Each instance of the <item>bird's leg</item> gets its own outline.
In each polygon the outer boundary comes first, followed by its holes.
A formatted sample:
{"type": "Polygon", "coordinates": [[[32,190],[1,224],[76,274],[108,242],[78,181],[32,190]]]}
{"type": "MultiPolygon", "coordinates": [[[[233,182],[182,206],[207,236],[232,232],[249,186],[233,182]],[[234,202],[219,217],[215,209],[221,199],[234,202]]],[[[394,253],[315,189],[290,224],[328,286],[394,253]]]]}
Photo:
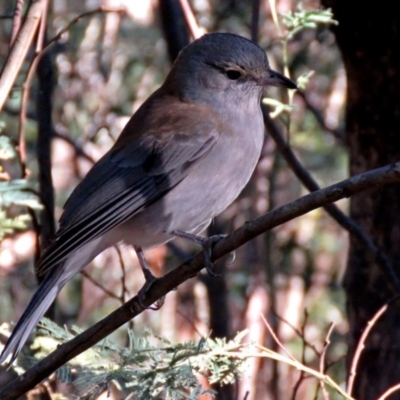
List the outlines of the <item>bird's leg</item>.
{"type": "Polygon", "coordinates": [[[142,304],[145,298],[146,294],[150,288],[158,278],[153,275],[149,267],[145,258],[144,253],[141,247],[134,246],[134,249],[137,255],[139,263],[145,278],[145,283],[138,293],[138,299],[139,303],[143,308],[147,308],[153,310],[157,310],[161,308],[164,303],[165,297],[163,297],[156,302],[154,306],[147,307],[142,304]]]}
{"type": "Polygon", "coordinates": [[[191,241],[202,246],[203,250],[204,257],[205,267],[207,271],[211,276],[216,277],[220,275],[215,272],[214,264],[211,260],[212,252],[213,245],[226,235],[215,235],[208,237],[203,237],[193,234],[178,230],[174,230],[169,233],[174,236],[183,238],[191,241]]]}

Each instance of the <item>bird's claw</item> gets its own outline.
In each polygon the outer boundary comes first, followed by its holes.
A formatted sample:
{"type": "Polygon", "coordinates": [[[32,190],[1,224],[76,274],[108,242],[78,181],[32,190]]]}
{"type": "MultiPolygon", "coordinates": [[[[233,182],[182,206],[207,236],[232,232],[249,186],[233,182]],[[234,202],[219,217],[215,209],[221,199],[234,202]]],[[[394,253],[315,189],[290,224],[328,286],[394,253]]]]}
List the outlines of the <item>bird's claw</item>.
{"type": "Polygon", "coordinates": [[[215,266],[213,262],[211,261],[213,245],[226,235],[214,235],[207,238],[201,238],[204,239],[201,244],[203,248],[204,258],[205,268],[208,274],[213,277],[218,277],[222,275],[218,273],[215,270],[215,266]]]}
{"type": "Polygon", "coordinates": [[[232,265],[236,259],[236,251],[234,250],[230,252],[231,258],[231,260],[227,261],[227,265],[232,265]]]}
{"type": "Polygon", "coordinates": [[[158,279],[159,278],[154,277],[148,269],[148,273],[145,274],[146,281],[142,288],[139,291],[137,295],[139,305],[144,309],[155,310],[155,311],[160,309],[163,305],[165,300],[165,296],[156,301],[154,305],[148,306],[148,307],[144,305],[146,294],[151,287],[158,279]]]}
{"type": "Polygon", "coordinates": [[[217,242],[222,238],[228,236],[224,234],[215,235],[208,237],[203,237],[192,234],[183,231],[175,230],[170,233],[175,236],[184,238],[189,240],[202,246],[204,255],[204,260],[205,268],[209,275],[213,277],[218,277],[222,275],[217,273],[216,274],[214,264],[211,259],[212,255],[212,251],[213,245],[217,242]]]}
{"type": "Polygon", "coordinates": [[[144,305],[144,301],[146,296],[146,294],[151,287],[158,279],[152,273],[148,266],[142,250],[140,247],[135,248],[142,271],[145,278],[145,283],[139,291],[137,295],[139,304],[143,309],[158,310],[161,308],[165,300],[165,296],[156,301],[155,306],[152,305],[148,307],[144,305]]]}

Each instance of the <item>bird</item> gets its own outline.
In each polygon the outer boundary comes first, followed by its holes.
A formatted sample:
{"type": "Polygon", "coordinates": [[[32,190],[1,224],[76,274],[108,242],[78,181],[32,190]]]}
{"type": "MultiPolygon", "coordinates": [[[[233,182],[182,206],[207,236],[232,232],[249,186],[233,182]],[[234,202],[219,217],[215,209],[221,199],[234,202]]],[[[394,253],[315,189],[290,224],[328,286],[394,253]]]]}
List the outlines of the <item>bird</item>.
{"type": "Polygon", "coordinates": [[[265,131],[260,103],[264,87],[273,86],[296,89],[294,81],[270,68],[267,56],[263,49],[249,39],[230,33],[217,32],[204,35],[181,50],[162,86],[151,95],[132,116],[110,150],[96,162],[66,201],[56,234],[43,251],[35,268],[43,280],[17,323],[0,356],[0,365],[10,357],[9,366],[13,363],[36,325],[55,299],[62,287],[88,264],[97,255],[107,248],[121,242],[134,247],[145,276],[147,287],[156,279],[148,268],[143,251],[167,242],[179,235],[197,241],[206,247],[207,241],[198,238],[216,216],[226,209],[237,197],[250,179],[261,153],[265,131]]]}

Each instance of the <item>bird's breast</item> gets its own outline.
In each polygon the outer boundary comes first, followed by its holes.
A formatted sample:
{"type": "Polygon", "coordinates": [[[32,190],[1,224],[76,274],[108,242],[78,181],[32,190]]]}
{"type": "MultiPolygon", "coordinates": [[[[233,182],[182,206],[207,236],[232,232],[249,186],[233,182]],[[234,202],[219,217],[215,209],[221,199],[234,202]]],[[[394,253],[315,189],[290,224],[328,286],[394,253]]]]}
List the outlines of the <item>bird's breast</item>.
{"type": "Polygon", "coordinates": [[[144,247],[150,247],[166,241],[171,237],[166,233],[177,230],[195,233],[199,233],[207,226],[209,221],[227,208],[238,196],[249,180],[255,168],[261,152],[264,135],[264,127],[260,110],[259,115],[249,117],[243,116],[234,118],[228,123],[224,124],[224,130],[220,132],[218,140],[209,153],[204,156],[183,180],[159,200],[136,215],[123,226],[131,231],[129,236],[132,244],[144,247]]]}

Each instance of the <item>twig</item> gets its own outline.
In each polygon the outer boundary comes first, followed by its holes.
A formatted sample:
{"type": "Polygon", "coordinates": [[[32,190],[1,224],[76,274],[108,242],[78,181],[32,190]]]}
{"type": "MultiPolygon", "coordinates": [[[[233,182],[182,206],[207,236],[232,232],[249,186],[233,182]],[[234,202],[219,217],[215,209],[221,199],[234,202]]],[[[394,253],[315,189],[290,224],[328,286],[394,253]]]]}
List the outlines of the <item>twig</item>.
{"type": "Polygon", "coordinates": [[[123,301],[121,302],[121,297],[116,295],[116,294],[106,288],[89,275],[86,271],[80,271],[81,275],[85,277],[87,279],[94,285],[100,289],[111,298],[115,299],[120,302],[123,304],[123,301]]]}
{"type": "Polygon", "coordinates": [[[47,19],[49,0],[45,0],[45,2],[43,12],[41,17],[40,22],[36,43],[35,53],[40,53],[40,51],[42,51],[44,45],[45,45],[47,29],[47,19]]]}
{"type": "Polygon", "coordinates": [[[21,28],[8,55],[7,59],[2,72],[0,75],[0,111],[2,110],[11,89],[19,72],[33,39],[46,6],[47,0],[33,0],[27,12],[27,15],[21,28]]]}
{"type": "Polygon", "coordinates": [[[114,8],[110,7],[102,6],[97,8],[78,15],[74,18],[62,29],[52,38],[48,41],[47,45],[43,48],[42,52],[45,52],[52,44],[60,39],[64,33],[65,33],[76,23],[81,19],[98,13],[112,12],[121,13],[125,13],[125,8],[123,7],[114,8]]]}
{"type": "MultiPolygon", "coordinates": [[[[68,342],[58,346],[56,350],[16,379],[0,389],[0,399],[5,400],[14,400],[31,389],[61,366],[113,332],[121,326],[144,311],[144,307],[148,307],[187,280],[197,275],[204,266],[204,255],[200,253],[190,260],[156,280],[147,291],[145,299],[140,302],[136,296],[94,325],[68,342]]],[[[241,227],[219,241],[214,245],[211,260],[213,261],[226,255],[245,243],[268,230],[325,205],[372,188],[376,189],[386,185],[400,182],[400,162],[354,176],[341,182],[302,197],[278,208],[254,220],[247,222],[241,227]]],[[[323,378],[329,380],[328,376],[323,378]]]]}
{"type": "Polygon", "coordinates": [[[385,313],[390,304],[399,299],[400,295],[397,295],[382,306],[374,315],[368,322],[360,338],[355,351],[350,368],[350,372],[347,385],[347,393],[351,396],[353,390],[356,374],[357,369],[361,354],[365,347],[365,343],[372,329],[381,316],[385,313]]]}
{"type": "MultiPolygon", "coordinates": [[[[0,77],[0,111],[2,110],[11,89],[13,85],[31,44],[46,6],[47,0],[33,0],[30,6],[22,28],[21,28],[9,54],[0,77]]],[[[69,24],[50,40],[46,46],[35,57],[39,57],[73,25],[82,18],[101,12],[125,12],[123,7],[118,8],[101,7],[79,15],[72,20],[69,24]]]]}
{"type": "Polygon", "coordinates": [[[305,104],[308,109],[314,116],[316,120],[322,129],[332,134],[341,144],[345,144],[345,139],[343,129],[334,129],[329,127],[326,123],[320,110],[319,110],[312,104],[304,91],[300,90],[296,90],[295,94],[303,100],[305,104]]]}
{"type": "MultiPolygon", "coordinates": [[[[330,337],[332,333],[333,329],[335,325],[333,322],[331,322],[326,336],[323,350],[320,357],[319,368],[321,374],[325,374],[325,360],[326,352],[330,343],[330,337]]],[[[327,391],[326,390],[324,381],[320,381],[320,385],[324,399],[329,400],[329,395],[327,391]]]]}
{"type": "Polygon", "coordinates": [[[86,153],[84,149],[80,146],[70,137],[63,133],[62,133],[58,130],[54,130],[53,134],[54,136],[55,137],[60,139],[64,141],[70,145],[73,149],[76,155],[77,156],[81,157],[86,160],[92,164],[96,163],[95,162],[95,161],[90,155],[86,153]]]}
{"type": "Polygon", "coordinates": [[[262,314],[260,315],[265,325],[270,333],[272,337],[276,343],[283,351],[287,356],[293,360],[296,360],[294,356],[289,352],[281,342],[264,316],[262,314]]]}
{"type": "Polygon", "coordinates": [[[186,22],[188,26],[190,33],[193,38],[193,39],[197,39],[206,33],[205,29],[199,26],[197,22],[192,9],[188,1],[189,0],[179,0],[185,17],[186,22]]]}
{"type": "Polygon", "coordinates": [[[124,303],[126,299],[126,295],[129,295],[129,291],[126,285],[126,271],[125,262],[124,262],[120,248],[118,246],[114,246],[115,251],[116,250],[119,260],[122,272],[121,277],[121,294],[119,297],[122,304],[124,303]]]}
{"type": "Polygon", "coordinates": [[[22,174],[24,178],[25,173],[26,157],[26,148],[24,132],[25,132],[26,116],[26,112],[29,94],[29,89],[36,70],[39,62],[39,58],[34,58],[31,64],[30,64],[26,78],[22,86],[21,101],[19,113],[18,140],[18,150],[21,166],[22,174]]]}
{"type": "Polygon", "coordinates": [[[16,0],[14,11],[14,14],[12,26],[12,30],[10,38],[10,42],[9,46],[11,50],[21,26],[22,14],[22,9],[24,4],[24,0],[16,0]]]}
{"type": "Polygon", "coordinates": [[[305,335],[304,328],[305,330],[305,325],[308,319],[308,312],[305,308],[304,312],[305,316],[301,329],[301,331],[283,317],[276,313],[273,314],[280,320],[289,326],[303,342],[306,346],[310,348],[315,354],[315,355],[319,357],[320,353],[315,346],[306,340],[305,335]]]}
{"type": "MultiPolygon", "coordinates": [[[[204,337],[203,333],[201,333],[193,320],[193,318],[190,318],[185,314],[181,311],[180,312],[179,307],[176,311],[177,315],[178,315],[183,318],[198,336],[200,338],[204,337]]],[[[212,333],[210,330],[209,334],[210,338],[212,333]]]]}
{"type": "Polygon", "coordinates": [[[389,396],[397,391],[400,391],[400,384],[396,384],[383,393],[377,400],[384,400],[388,398],[389,396]]]}
{"type": "MultiPolygon", "coordinates": [[[[302,348],[301,363],[306,366],[305,352],[307,344],[319,355],[315,347],[310,345],[306,340],[305,335],[305,329],[309,314],[306,308],[304,311],[304,319],[301,327],[301,331],[296,328],[284,319],[277,315],[278,318],[282,321],[287,323],[289,327],[291,327],[302,340],[302,344],[303,344],[302,348]]],[[[291,400],[295,400],[299,388],[301,384],[305,378],[305,371],[300,371],[299,377],[296,383],[293,388],[291,400]]]]}
{"type": "MultiPolygon", "coordinates": [[[[21,101],[19,116],[18,139],[18,144],[19,156],[22,172],[22,177],[25,178],[26,156],[25,130],[26,118],[26,112],[29,95],[30,86],[39,63],[41,57],[37,57],[40,53],[43,47],[44,43],[46,25],[47,15],[48,0],[43,0],[43,8],[39,23],[39,33],[36,42],[35,55],[29,67],[26,78],[22,86],[21,101]]],[[[40,133],[42,131],[38,129],[40,133]]]]}
{"type": "Polygon", "coordinates": [[[257,353],[253,352],[249,352],[221,351],[211,352],[212,355],[219,355],[229,357],[241,358],[258,357],[273,359],[278,361],[283,362],[297,369],[304,370],[308,374],[317,379],[323,381],[330,386],[336,391],[342,395],[346,400],[355,400],[347,395],[333,379],[326,375],[322,374],[318,371],[306,366],[302,364],[296,360],[293,360],[259,345],[256,344],[257,345],[253,346],[262,351],[257,353]]]}
{"type": "MultiPolygon", "coordinates": [[[[341,226],[356,238],[372,256],[376,263],[382,267],[387,273],[397,292],[400,292],[400,281],[396,273],[390,260],[385,254],[373,241],[354,220],[345,215],[335,204],[328,204],[323,207],[329,215],[341,226]]],[[[279,150],[294,173],[306,188],[311,192],[319,190],[319,186],[307,170],[303,166],[287,143],[274,121],[270,118],[267,107],[262,105],[265,126],[270,135],[276,143],[279,150]]]]}

